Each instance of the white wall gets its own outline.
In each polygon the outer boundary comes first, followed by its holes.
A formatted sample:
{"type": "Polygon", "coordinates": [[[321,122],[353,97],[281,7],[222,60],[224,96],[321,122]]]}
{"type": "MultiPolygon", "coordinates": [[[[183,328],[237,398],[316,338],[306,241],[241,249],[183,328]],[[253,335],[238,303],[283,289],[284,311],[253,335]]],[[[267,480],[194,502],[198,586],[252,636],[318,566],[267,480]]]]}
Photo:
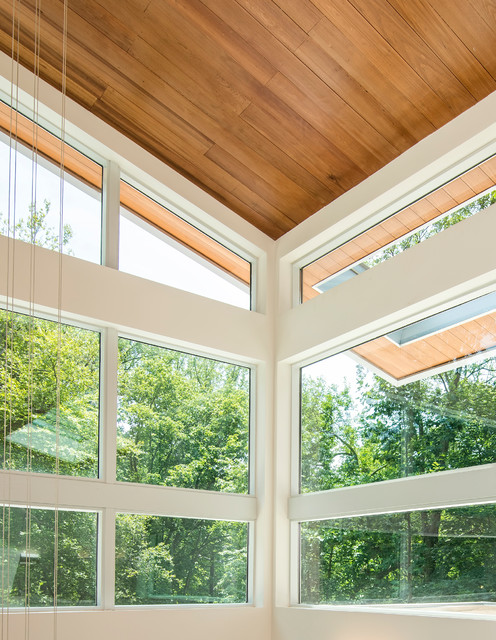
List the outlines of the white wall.
{"type": "Polygon", "coordinates": [[[276,609],[274,616],[273,640],[448,640],[494,640],[496,633],[496,624],[495,620],[454,619],[449,617],[389,614],[339,611],[334,612],[316,609],[276,609]]]}

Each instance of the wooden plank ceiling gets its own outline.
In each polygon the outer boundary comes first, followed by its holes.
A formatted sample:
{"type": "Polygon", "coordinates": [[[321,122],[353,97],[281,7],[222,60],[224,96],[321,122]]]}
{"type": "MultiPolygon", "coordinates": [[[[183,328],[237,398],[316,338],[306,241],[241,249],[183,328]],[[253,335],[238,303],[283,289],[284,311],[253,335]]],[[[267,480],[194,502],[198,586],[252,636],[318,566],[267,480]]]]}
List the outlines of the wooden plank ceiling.
{"type": "MultiPolygon", "coordinates": [[[[496,0],[68,0],[67,94],[155,155],[275,239],[496,89],[496,0]]],[[[41,8],[39,48],[41,77],[60,89],[61,71],[63,4],[60,0],[2,0],[0,7],[0,49],[11,56],[13,25],[15,33],[14,54],[29,69],[35,69],[36,5],[41,8]]]]}

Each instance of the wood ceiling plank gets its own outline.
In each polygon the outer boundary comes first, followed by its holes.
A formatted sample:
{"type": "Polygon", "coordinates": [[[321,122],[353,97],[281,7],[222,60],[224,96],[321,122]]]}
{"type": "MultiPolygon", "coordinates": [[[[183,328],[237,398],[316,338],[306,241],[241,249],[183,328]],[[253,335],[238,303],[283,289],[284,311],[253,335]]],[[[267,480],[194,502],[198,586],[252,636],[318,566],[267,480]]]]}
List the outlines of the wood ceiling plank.
{"type": "MultiPolygon", "coordinates": [[[[396,214],[397,219],[407,228],[411,230],[415,229],[423,224],[426,221],[417,214],[410,206],[406,208],[396,214]]],[[[372,229],[368,232],[371,233],[372,229]]]]}
{"type": "Polygon", "coordinates": [[[496,183],[496,155],[495,155],[480,166],[480,169],[490,178],[493,183],[496,183]]]}
{"type": "MultiPolygon", "coordinates": [[[[40,41],[40,57],[39,61],[40,75],[56,88],[61,91],[61,55],[62,51],[59,31],[50,25],[46,20],[42,19],[42,31],[40,41]]],[[[90,109],[98,97],[102,95],[107,85],[106,81],[101,81],[92,74],[81,72],[72,55],[68,51],[67,62],[67,70],[68,76],[66,80],[67,93],[86,107],[90,109]]],[[[32,71],[36,68],[33,54],[34,46],[34,23],[28,8],[21,4],[18,15],[22,25],[20,42],[16,43],[16,56],[25,67],[32,71]]],[[[10,56],[12,49],[11,33],[12,17],[8,10],[4,11],[0,4],[0,31],[1,41],[0,45],[5,53],[10,56]]]]}
{"type": "MultiPolygon", "coordinates": [[[[192,149],[205,152],[213,143],[202,133],[158,103],[151,95],[138,91],[136,86],[123,75],[126,69],[134,69],[135,75],[141,77],[143,86],[148,83],[150,90],[157,87],[157,77],[119,48],[112,43],[108,43],[106,48],[107,60],[102,60],[94,55],[90,55],[86,44],[82,45],[73,39],[70,48],[71,56],[67,64],[72,66],[72,60],[77,61],[78,73],[86,76],[91,75],[96,78],[100,77],[110,79],[120,86],[120,95],[129,95],[125,106],[133,112],[133,118],[127,118],[129,122],[139,121],[145,113],[152,113],[157,123],[157,130],[165,136],[164,143],[182,147],[186,144],[191,145],[192,149]],[[138,102],[143,108],[143,114],[134,107],[138,102]],[[113,60],[116,66],[109,66],[109,59],[113,60]]],[[[86,41],[92,42],[99,37],[98,32],[90,25],[78,18],[78,29],[78,33],[85,35],[86,41]]],[[[48,26],[44,31],[45,39],[55,40],[59,37],[56,27],[48,26]]],[[[114,104],[117,113],[122,112],[124,105],[117,100],[114,104]]],[[[108,86],[100,96],[100,101],[105,96],[113,95],[108,86]]]]}
{"type": "Polygon", "coordinates": [[[460,203],[464,202],[469,199],[476,195],[477,192],[471,187],[461,178],[457,178],[444,186],[444,190],[455,202],[460,203]]]}
{"type": "MultiPolygon", "coordinates": [[[[315,74],[334,91],[339,93],[350,109],[358,114],[381,136],[386,139],[388,143],[396,149],[396,155],[407,149],[418,141],[415,134],[401,121],[392,114],[383,103],[382,98],[378,98],[374,90],[370,91],[355,77],[351,74],[313,39],[309,39],[298,49],[297,54],[300,61],[312,69],[315,74]]],[[[435,128],[419,115],[423,122],[422,132],[425,136],[435,128]]],[[[316,33],[314,28],[310,34],[316,33]]],[[[401,106],[405,112],[405,105],[401,106]]],[[[365,78],[364,83],[369,85],[365,78]]],[[[323,46],[327,46],[325,41],[323,46]]]]}
{"type": "MultiPolygon", "coordinates": [[[[443,62],[459,79],[476,99],[480,100],[496,89],[496,82],[480,62],[432,7],[427,0],[387,0],[396,10],[415,30],[443,62]]],[[[493,25],[495,20],[493,15],[493,25]]]]}
{"type": "Polygon", "coordinates": [[[494,181],[487,175],[485,171],[476,167],[468,174],[462,177],[461,180],[470,189],[476,193],[479,193],[494,186],[494,181]]]}
{"type": "MultiPolygon", "coordinates": [[[[226,111],[231,108],[237,113],[241,112],[259,92],[263,85],[221,49],[216,42],[209,37],[207,33],[190,22],[180,13],[176,11],[167,3],[152,0],[146,11],[146,19],[139,25],[138,32],[142,39],[166,59],[183,69],[197,83],[217,98],[217,109],[221,106],[226,111]]],[[[145,53],[145,57],[155,69],[154,58],[145,53]]]]}
{"type": "Polygon", "coordinates": [[[174,0],[173,5],[177,11],[181,11],[182,15],[195,24],[229,55],[242,67],[262,84],[265,85],[277,72],[277,68],[263,55],[256,50],[222,19],[198,0],[174,0]]]}
{"type": "MultiPolygon", "coordinates": [[[[283,157],[279,150],[272,142],[244,123],[240,126],[236,120],[223,113],[223,108],[219,109],[215,98],[203,91],[201,86],[187,77],[178,69],[164,58],[162,63],[157,68],[161,81],[173,84],[162,84],[163,97],[162,101],[174,111],[182,114],[187,122],[195,122],[202,131],[211,138],[215,138],[226,151],[251,167],[260,177],[270,179],[276,184],[285,184],[287,200],[294,199],[301,204],[302,210],[318,210],[327,200],[328,194],[322,193],[323,187],[318,181],[295,162],[283,157]],[[194,105],[195,98],[202,107],[194,105]]],[[[132,47],[132,53],[136,55],[136,48],[140,43],[139,37],[132,47]]],[[[162,61],[162,55],[154,51],[154,59],[162,61]]],[[[152,79],[150,83],[150,92],[157,81],[152,79]]]]}
{"type": "Polygon", "coordinates": [[[191,101],[195,95],[202,98],[196,104],[207,113],[218,113],[218,117],[224,121],[228,120],[237,116],[250,104],[250,99],[238,91],[234,91],[232,86],[218,80],[214,85],[214,79],[209,72],[200,68],[198,62],[191,66],[187,66],[188,72],[184,71],[185,67],[176,56],[165,47],[160,51],[138,36],[130,49],[131,57],[147,68],[149,72],[154,75],[156,83],[158,78],[162,81],[157,83],[157,98],[165,101],[167,97],[160,97],[161,90],[168,91],[164,84],[171,86],[191,101]]]}
{"type": "Polygon", "coordinates": [[[482,330],[486,332],[494,338],[496,335],[496,314],[493,312],[492,314],[488,314],[478,319],[478,323],[482,326],[482,330]]]}
{"type": "MultiPolygon", "coordinates": [[[[247,12],[238,5],[227,0],[202,0],[202,2],[240,34],[254,49],[271,60],[281,73],[290,79],[302,92],[306,93],[317,103],[322,100],[329,100],[328,88],[332,89],[341,108],[347,112],[350,119],[350,126],[354,126],[355,130],[364,130],[362,136],[366,136],[379,149],[391,149],[396,156],[399,151],[406,149],[413,143],[413,139],[410,135],[408,142],[402,146],[398,146],[398,131],[399,123],[395,126],[391,126],[391,116],[387,116],[388,122],[384,124],[384,129],[390,133],[389,137],[376,130],[377,120],[373,127],[359,111],[354,111],[340,95],[340,88],[334,80],[333,74],[328,78],[323,80],[317,76],[311,63],[307,66],[301,59],[297,59],[275,38],[247,12]]],[[[365,109],[370,104],[370,96],[355,82],[355,88],[362,96],[362,104],[365,109]]],[[[338,105],[325,105],[331,109],[336,109],[338,105]]],[[[381,125],[380,114],[377,119],[381,125]]]]}
{"type": "Polygon", "coordinates": [[[95,0],[70,0],[70,9],[80,17],[100,32],[105,38],[109,38],[112,42],[125,51],[128,51],[136,36],[136,30],[134,25],[141,20],[142,13],[138,10],[136,10],[134,22],[126,22],[103,6],[95,0]]]}
{"type": "Polygon", "coordinates": [[[265,201],[277,209],[297,224],[305,218],[305,215],[301,208],[300,203],[293,201],[289,204],[285,195],[285,185],[279,187],[272,182],[265,180],[255,173],[249,168],[218,145],[214,145],[205,155],[216,164],[221,167],[238,181],[261,196],[265,201]]]}
{"type": "Polygon", "coordinates": [[[320,295],[317,291],[308,285],[304,283],[303,283],[301,287],[301,300],[309,301],[310,300],[320,295]]]}
{"type": "Polygon", "coordinates": [[[458,36],[458,37],[480,62],[492,77],[496,79],[496,55],[494,22],[480,14],[486,15],[485,2],[481,0],[437,0],[428,0],[432,7],[458,36]]]}
{"type": "MultiPolygon", "coordinates": [[[[192,182],[201,184],[204,190],[211,194],[227,206],[234,206],[227,204],[232,200],[236,209],[242,217],[253,223],[271,238],[276,238],[294,226],[294,222],[267,204],[252,191],[233,180],[234,179],[203,155],[200,167],[192,159],[190,154],[187,159],[170,147],[168,151],[170,167],[176,168],[192,182]]],[[[95,106],[95,113],[106,120],[118,130],[127,130],[130,124],[125,117],[120,116],[116,121],[111,121],[115,114],[115,108],[100,100],[95,106]]],[[[147,127],[142,127],[136,135],[136,142],[149,149],[151,153],[159,157],[162,152],[162,146],[160,142],[147,127]]]]}
{"type": "MultiPolygon", "coordinates": [[[[402,58],[434,92],[438,95],[447,106],[452,118],[475,103],[475,98],[444,63],[439,59],[437,55],[389,3],[382,0],[349,0],[402,58]]],[[[429,119],[438,126],[444,121],[445,115],[440,117],[434,112],[446,113],[446,109],[442,109],[432,101],[428,93],[418,93],[419,103],[426,101],[430,108],[424,112],[429,119]]],[[[416,90],[421,91],[419,84],[416,90]]]]}
{"type": "Polygon", "coordinates": [[[186,143],[189,154],[202,157],[213,145],[212,141],[199,132],[194,130],[172,113],[168,113],[166,108],[159,103],[151,101],[146,95],[137,94],[133,89],[121,85],[120,92],[109,86],[98,102],[98,106],[105,104],[107,109],[112,109],[124,114],[127,119],[132,122],[140,118],[145,114],[146,116],[142,125],[146,127],[150,135],[160,139],[160,145],[165,144],[168,148],[180,153],[184,151],[186,143]]]}
{"type": "MultiPolygon", "coordinates": [[[[193,149],[197,147],[195,138],[199,135],[201,144],[204,140],[203,148],[199,150],[205,152],[211,145],[210,141],[184,121],[178,118],[172,113],[164,111],[162,118],[155,117],[156,127],[155,135],[160,130],[162,141],[172,150],[179,152],[192,134],[194,139],[189,141],[193,149]],[[172,130],[169,134],[169,129],[174,128],[174,124],[185,132],[183,144],[172,130]],[[159,125],[161,121],[168,122],[167,128],[161,129],[159,125]]],[[[147,73],[136,65],[140,62],[126,55],[117,55],[117,52],[112,52],[112,58],[118,66],[118,71],[122,72],[130,68],[136,68],[135,76],[140,76],[142,80],[142,88],[148,87],[149,91],[158,89],[157,77],[151,72],[147,73]]],[[[140,93],[136,93],[134,98],[143,110],[143,113],[149,113],[154,108],[148,105],[154,103],[156,109],[160,106],[149,94],[142,97],[140,93]]],[[[140,117],[139,111],[133,109],[132,101],[128,100],[127,105],[133,112],[133,116],[130,121],[138,121],[140,117]]],[[[117,113],[122,108],[122,104],[117,100],[112,103],[117,113]]],[[[281,224],[281,214],[272,209],[273,214],[278,216],[278,223],[281,224]]],[[[289,227],[284,219],[285,230],[289,227]]],[[[106,93],[107,98],[112,94],[106,93]]],[[[318,207],[320,203],[316,203],[315,207],[318,207]]],[[[165,160],[168,157],[166,152],[165,160]]],[[[164,157],[163,150],[161,154],[164,157]]],[[[180,166],[176,168],[181,170],[180,166]]]]}
{"type": "Polygon", "coordinates": [[[453,208],[458,204],[446,191],[443,187],[430,194],[425,198],[426,202],[432,205],[434,209],[437,209],[440,213],[444,213],[453,208]]]}
{"type": "Polygon", "coordinates": [[[393,114],[401,113],[406,120],[408,128],[418,130],[420,135],[426,135],[436,127],[446,123],[449,118],[446,114],[447,106],[445,102],[396,50],[376,28],[347,0],[317,0],[315,3],[326,16],[326,20],[318,24],[310,34],[326,50],[373,95],[378,99],[382,99],[393,114]]]}
{"type": "MultiPolygon", "coordinates": [[[[412,365],[409,374],[424,370],[443,363],[446,361],[446,356],[431,343],[427,340],[420,340],[400,348],[395,347],[412,359],[412,365]]],[[[397,357],[397,352],[395,352],[393,357],[397,357]]]]}
{"type": "Polygon", "coordinates": [[[381,244],[376,240],[369,234],[362,234],[355,239],[354,243],[360,248],[361,252],[365,252],[366,256],[370,254],[381,248],[381,244]]]}
{"type": "Polygon", "coordinates": [[[453,349],[446,341],[443,337],[443,333],[435,335],[429,337],[429,342],[442,354],[443,358],[442,362],[448,362],[454,358],[457,354],[453,349]]]}
{"type": "Polygon", "coordinates": [[[322,17],[320,12],[310,0],[275,0],[275,3],[297,24],[307,33],[317,24],[322,17]]]}
{"type": "Polygon", "coordinates": [[[367,176],[343,154],[293,111],[281,103],[277,110],[265,103],[263,108],[257,104],[251,103],[240,116],[278,146],[282,151],[315,176],[336,197],[367,176]]]}
{"type": "Polygon", "coordinates": [[[238,4],[244,8],[249,13],[287,48],[293,52],[307,39],[307,33],[280,8],[277,4],[263,0],[236,0],[238,4]]]}
{"type": "MultiPolygon", "coordinates": [[[[364,172],[375,171],[383,166],[385,157],[392,157],[391,152],[380,158],[372,152],[350,131],[349,127],[343,126],[332,109],[325,109],[323,105],[315,103],[283,74],[277,73],[266,85],[279,99],[283,101],[295,112],[306,121],[317,131],[332,143],[336,145],[342,152],[364,172]]],[[[333,96],[333,92],[329,91],[333,96]]]]}
{"type": "MultiPolygon", "coordinates": [[[[388,244],[396,239],[395,236],[380,225],[376,225],[378,226],[373,227],[366,232],[368,234],[376,241],[384,244],[388,244]]],[[[399,220],[404,224],[406,225],[403,220],[399,220]]]]}

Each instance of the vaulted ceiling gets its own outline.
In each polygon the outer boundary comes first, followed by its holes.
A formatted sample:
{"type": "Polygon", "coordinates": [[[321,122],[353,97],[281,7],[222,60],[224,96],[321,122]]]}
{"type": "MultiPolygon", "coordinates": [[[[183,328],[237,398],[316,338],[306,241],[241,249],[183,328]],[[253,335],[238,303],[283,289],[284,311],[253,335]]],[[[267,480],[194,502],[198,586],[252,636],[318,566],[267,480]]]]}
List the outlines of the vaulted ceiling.
{"type": "MultiPolygon", "coordinates": [[[[496,89],[496,0],[67,0],[67,94],[275,239],[345,192],[419,141],[496,89]]],[[[61,88],[64,6],[61,0],[2,0],[0,7],[0,49],[35,71],[38,49],[40,77],[61,88]]]]}

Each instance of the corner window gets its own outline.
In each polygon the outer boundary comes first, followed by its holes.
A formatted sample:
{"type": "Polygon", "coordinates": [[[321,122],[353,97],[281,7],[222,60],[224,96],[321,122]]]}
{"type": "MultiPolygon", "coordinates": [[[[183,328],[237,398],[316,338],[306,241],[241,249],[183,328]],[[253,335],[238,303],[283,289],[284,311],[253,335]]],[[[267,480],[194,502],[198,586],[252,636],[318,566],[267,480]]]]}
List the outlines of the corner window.
{"type": "Polygon", "coordinates": [[[402,252],[468,217],[472,216],[496,202],[496,157],[493,156],[479,165],[378,224],[302,268],[301,273],[301,303],[325,292],[402,252]]]}
{"type": "Polygon", "coordinates": [[[496,298],[491,294],[357,346],[350,350],[301,369],[301,489],[304,493],[492,463],[496,461],[496,358],[493,350],[496,345],[496,298]]]}
{"type": "Polygon", "coordinates": [[[456,603],[471,603],[463,608],[483,613],[496,599],[496,504],[486,504],[457,508],[415,511],[301,523],[300,602],[306,604],[417,605],[425,611],[430,608],[456,610],[456,603]]]}

